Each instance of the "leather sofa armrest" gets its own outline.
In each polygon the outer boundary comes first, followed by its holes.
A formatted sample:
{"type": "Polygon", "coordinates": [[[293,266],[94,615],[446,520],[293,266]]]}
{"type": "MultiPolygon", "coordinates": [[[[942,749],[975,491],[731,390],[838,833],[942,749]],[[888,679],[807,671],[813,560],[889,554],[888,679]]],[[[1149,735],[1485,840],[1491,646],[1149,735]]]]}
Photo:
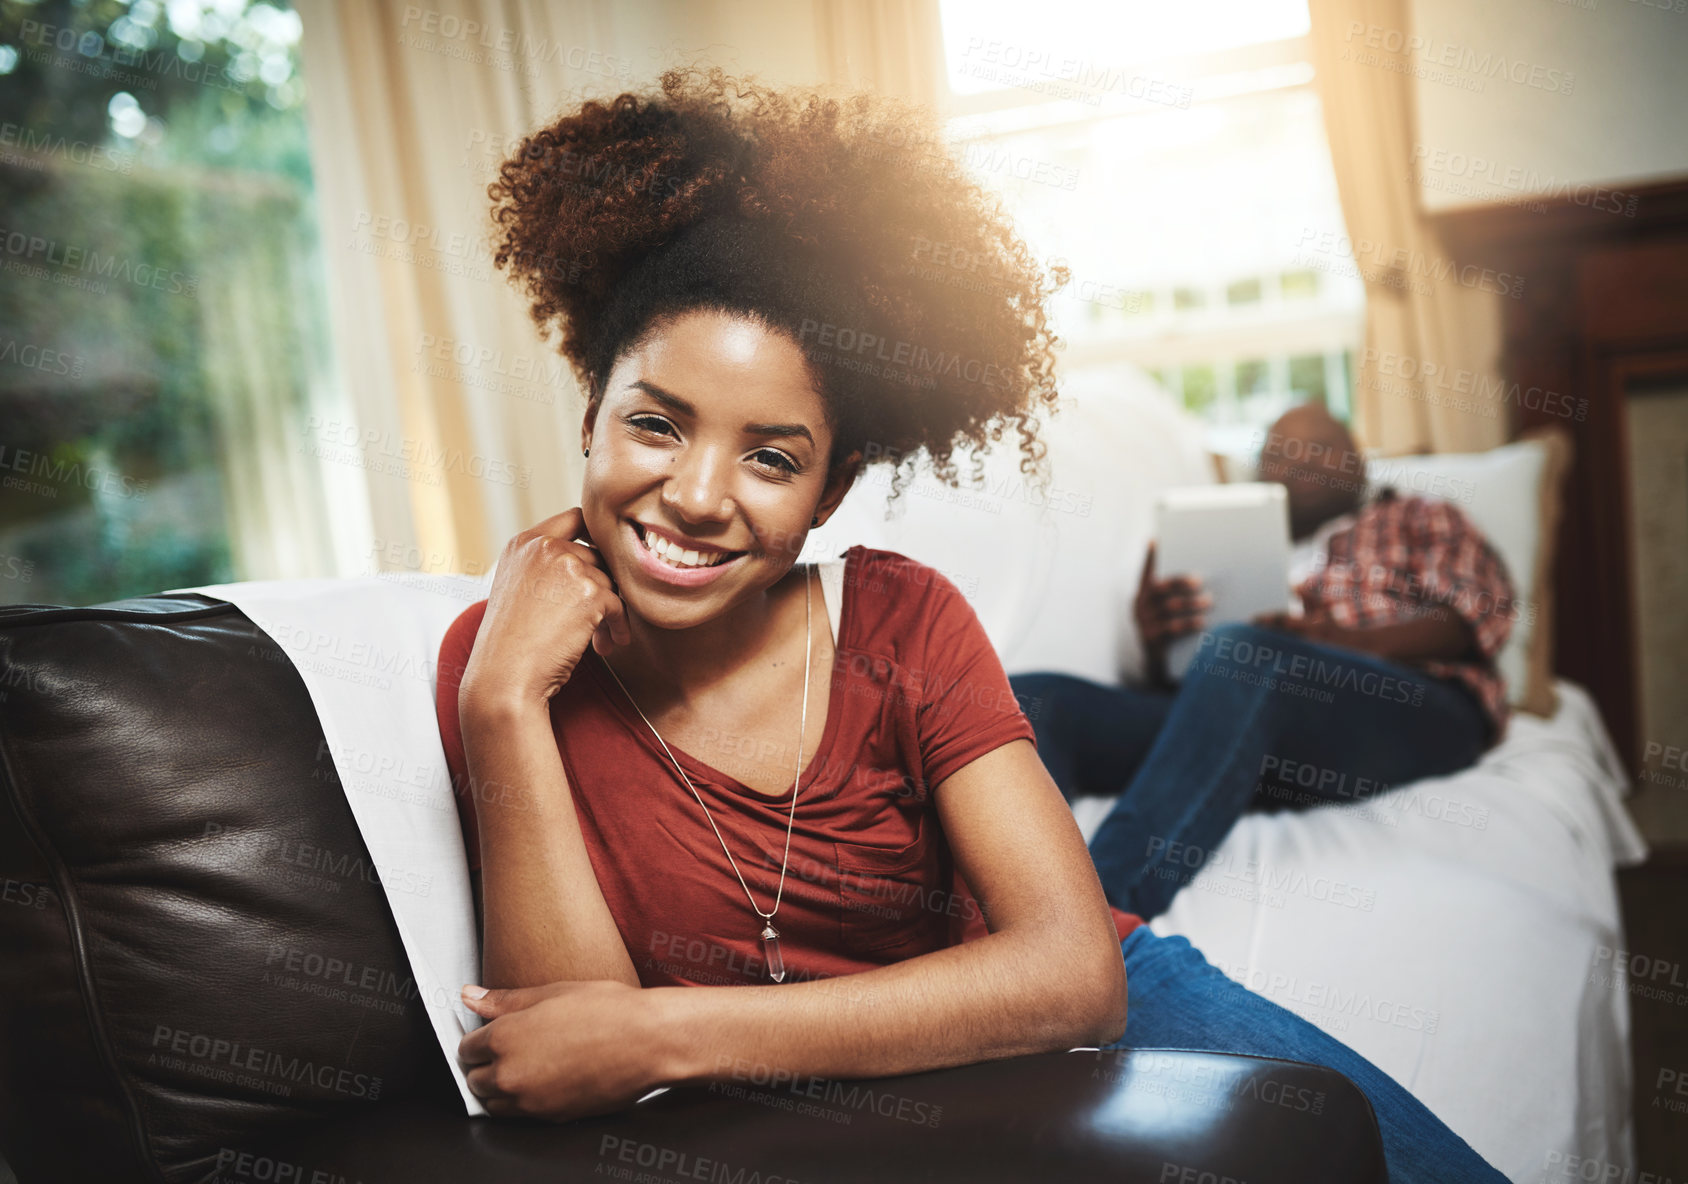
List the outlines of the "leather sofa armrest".
{"type": "Polygon", "coordinates": [[[283,1180],[357,1180],[364,1184],[416,1184],[468,1180],[493,1184],[549,1184],[562,1179],[741,1182],[1020,1181],[1299,1184],[1312,1180],[1383,1184],[1387,1177],[1375,1119],[1365,1095],[1338,1072],[1308,1064],[1205,1052],[1142,1049],[1129,1051],[1078,1050],[1007,1059],[908,1076],[857,1081],[810,1079],[762,1085],[749,1081],[674,1088],[623,1114],[562,1124],[466,1116],[435,1104],[405,1102],[289,1132],[260,1146],[223,1149],[216,1174],[222,1184],[283,1180]]]}

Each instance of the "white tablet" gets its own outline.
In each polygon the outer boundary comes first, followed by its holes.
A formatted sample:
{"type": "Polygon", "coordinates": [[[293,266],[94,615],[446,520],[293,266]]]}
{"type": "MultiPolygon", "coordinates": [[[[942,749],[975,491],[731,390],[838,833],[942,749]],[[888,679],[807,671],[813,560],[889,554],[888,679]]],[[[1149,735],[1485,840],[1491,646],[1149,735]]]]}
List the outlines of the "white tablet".
{"type": "MultiPolygon", "coordinates": [[[[1210,626],[1246,621],[1261,613],[1286,611],[1290,602],[1288,573],[1291,551],[1286,489],[1278,483],[1241,483],[1172,488],[1159,494],[1156,506],[1156,579],[1189,574],[1200,578],[1214,602],[1206,617],[1210,626]]],[[[1199,633],[1175,640],[1168,649],[1167,666],[1170,678],[1179,680],[1202,644],[1199,633]]]]}

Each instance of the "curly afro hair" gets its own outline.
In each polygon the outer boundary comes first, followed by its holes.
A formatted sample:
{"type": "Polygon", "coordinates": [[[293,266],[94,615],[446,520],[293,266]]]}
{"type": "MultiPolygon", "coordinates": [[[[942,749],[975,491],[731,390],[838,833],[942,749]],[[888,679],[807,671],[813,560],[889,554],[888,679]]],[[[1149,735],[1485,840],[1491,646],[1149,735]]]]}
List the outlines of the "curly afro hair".
{"type": "Polygon", "coordinates": [[[892,462],[894,499],[924,453],[939,480],[958,485],[956,451],[972,450],[975,476],[983,467],[978,453],[1012,427],[1018,434],[1022,471],[1038,474],[1043,451],[1033,414],[1056,406],[1055,336],[1048,327],[1044,301],[1068,279],[1064,267],[1041,268],[1001,207],[941,144],[929,111],[885,96],[858,94],[833,99],[813,90],[781,90],[696,67],[665,71],[658,94],[588,101],[522,141],[491,184],[496,264],[524,288],[541,331],[561,330],[561,348],[596,406],[614,363],[667,316],[702,308],[748,315],[802,348],[834,433],[833,465],[859,450],[866,463],[892,462]]]}

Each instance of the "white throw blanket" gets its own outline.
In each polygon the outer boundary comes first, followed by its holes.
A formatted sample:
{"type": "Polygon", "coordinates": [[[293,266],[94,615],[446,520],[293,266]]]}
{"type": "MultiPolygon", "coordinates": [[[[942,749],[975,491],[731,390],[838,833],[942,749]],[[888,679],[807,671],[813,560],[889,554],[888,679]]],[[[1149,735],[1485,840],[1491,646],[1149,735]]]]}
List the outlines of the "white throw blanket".
{"type": "Polygon", "coordinates": [[[398,575],[356,578],[243,582],[186,589],[232,602],[288,654],[311,696],[347,800],[381,880],[427,1014],[471,1116],[486,1112],[469,1090],[456,1056],[459,1039],[483,1021],[461,1005],[459,989],[480,976],[474,917],[462,833],[438,729],[434,704],[435,666],[444,632],[459,613],[487,595],[491,577],[398,575]]]}

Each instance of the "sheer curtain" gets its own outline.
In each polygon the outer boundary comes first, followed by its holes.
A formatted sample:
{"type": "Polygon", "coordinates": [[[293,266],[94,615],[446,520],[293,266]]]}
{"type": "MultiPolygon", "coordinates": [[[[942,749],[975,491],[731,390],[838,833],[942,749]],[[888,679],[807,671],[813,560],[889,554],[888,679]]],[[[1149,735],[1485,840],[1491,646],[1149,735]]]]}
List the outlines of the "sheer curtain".
{"type": "Polygon", "coordinates": [[[890,93],[929,106],[935,106],[943,63],[939,12],[936,0],[816,0],[814,11],[826,77],[817,81],[890,93]]]}
{"type": "Polygon", "coordinates": [[[314,443],[359,471],[369,487],[375,567],[485,572],[513,533],[577,502],[581,469],[578,434],[583,398],[559,355],[541,339],[516,291],[491,264],[488,185],[500,160],[521,135],[583,98],[649,87],[665,66],[697,61],[776,83],[830,84],[884,90],[929,103],[942,65],[936,0],[810,0],[806,3],[571,0],[457,0],[436,7],[393,0],[300,0],[314,164],[330,282],[335,362],[355,423],[317,422],[314,443]]]}
{"type": "Polygon", "coordinates": [[[1316,74],[1347,231],[1367,289],[1365,345],[1355,379],[1356,422],[1365,443],[1386,453],[1482,450],[1506,441],[1510,424],[1499,386],[1500,314],[1498,284],[1461,271],[1420,211],[1413,171],[1415,61],[1405,46],[1412,29],[1409,0],[1309,0],[1316,74]]]}

